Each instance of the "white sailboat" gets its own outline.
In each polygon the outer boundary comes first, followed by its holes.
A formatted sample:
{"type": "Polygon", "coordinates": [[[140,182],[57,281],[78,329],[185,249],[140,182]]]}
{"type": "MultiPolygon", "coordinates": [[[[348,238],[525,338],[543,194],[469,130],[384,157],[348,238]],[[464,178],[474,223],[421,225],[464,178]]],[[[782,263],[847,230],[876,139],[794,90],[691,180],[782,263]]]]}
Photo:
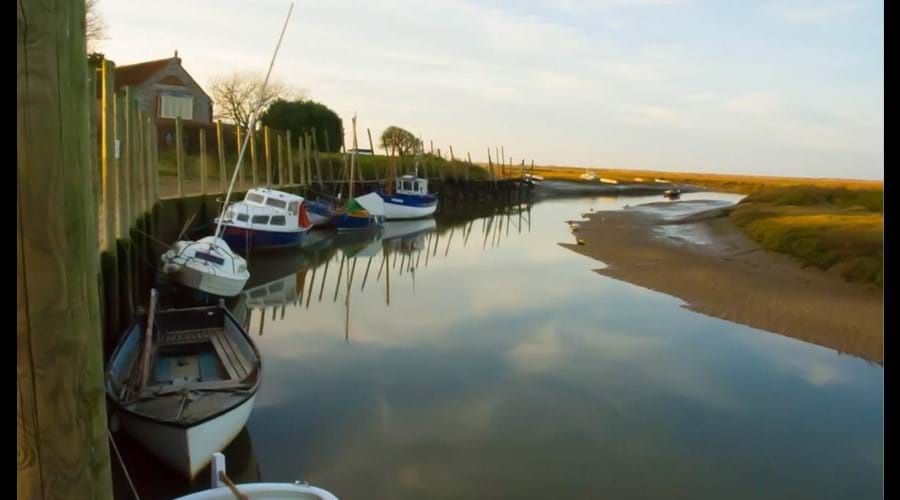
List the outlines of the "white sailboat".
{"type": "MultiPolygon", "coordinates": [[[[239,173],[251,134],[246,134],[238,158],[222,209],[219,215],[214,235],[203,238],[197,241],[184,240],[176,242],[171,249],[161,255],[163,273],[184,286],[214,295],[226,297],[236,296],[240,293],[250,276],[246,260],[231,249],[228,244],[222,237],[224,215],[229,206],[230,198],[239,173]]],[[[248,129],[253,131],[265,90],[293,8],[292,3],[278,41],[248,124],[248,129]]]]}

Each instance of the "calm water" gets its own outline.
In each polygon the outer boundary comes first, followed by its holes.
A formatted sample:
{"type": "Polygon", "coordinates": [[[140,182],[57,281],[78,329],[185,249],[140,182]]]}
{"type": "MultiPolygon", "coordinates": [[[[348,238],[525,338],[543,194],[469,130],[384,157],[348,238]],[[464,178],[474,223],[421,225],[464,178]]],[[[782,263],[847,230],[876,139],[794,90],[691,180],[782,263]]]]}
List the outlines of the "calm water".
{"type": "MultiPolygon", "coordinates": [[[[303,254],[252,257],[252,283],[233,311],[245,319],[264,357],[264,380],[246,431],[226,453],[243,480],[307,481],[345,498],[811,498],[881,498],[883,493],[883,368],[817,346],[687,311],[679,300],[593,273],[603,264],[558,246],[574,239],[564,221],[579,218],[580,213],[654,200],[650,198],[596,198],[543,202],[526,211],[485,218],[392,225],[390,233],[423,232],[387,241],[313,241],[303,254]]],[[[737,198],[707,193],[684,198],[737,198]]]]}

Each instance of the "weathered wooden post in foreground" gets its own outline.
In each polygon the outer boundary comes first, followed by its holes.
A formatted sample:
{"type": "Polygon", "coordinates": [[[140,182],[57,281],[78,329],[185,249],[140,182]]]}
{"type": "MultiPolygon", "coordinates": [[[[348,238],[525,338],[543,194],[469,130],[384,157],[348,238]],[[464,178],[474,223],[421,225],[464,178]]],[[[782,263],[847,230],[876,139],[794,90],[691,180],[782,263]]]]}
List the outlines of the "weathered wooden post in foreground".
{"type": "Polygon", "coordinates": [[[106,428],[100,312],[97,207],[92,188],[94,166],[90,164],[89,99],[84,33],[85,3],[77,0],[46,2],[26,0],[17,3],[17,246],[17,498],[37,499],[62,498],[113,498],[106,428]]]}

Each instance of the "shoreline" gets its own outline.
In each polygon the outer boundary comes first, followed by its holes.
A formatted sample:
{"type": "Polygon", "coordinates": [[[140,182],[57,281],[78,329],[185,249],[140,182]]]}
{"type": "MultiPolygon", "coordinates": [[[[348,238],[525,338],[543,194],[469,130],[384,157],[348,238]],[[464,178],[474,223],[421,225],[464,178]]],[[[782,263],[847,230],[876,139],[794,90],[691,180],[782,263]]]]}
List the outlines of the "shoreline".
{"type": "Polygon", "coordinates": [[[579,226],[575,235],[584,245],[560,243],[563,247],[598,260],[608,266],[594,271],[600,274],[679,298],[693,311],[812,343],[883,365],[883,290],[873,285],[846,282],[838,275],[812,268],[804,268],[787,256],[768,251],[750,239],[726,217],[731,205],[707,200],[654,203],[618,210],[584,214],[587,220],[575,221],[579,226]]]}

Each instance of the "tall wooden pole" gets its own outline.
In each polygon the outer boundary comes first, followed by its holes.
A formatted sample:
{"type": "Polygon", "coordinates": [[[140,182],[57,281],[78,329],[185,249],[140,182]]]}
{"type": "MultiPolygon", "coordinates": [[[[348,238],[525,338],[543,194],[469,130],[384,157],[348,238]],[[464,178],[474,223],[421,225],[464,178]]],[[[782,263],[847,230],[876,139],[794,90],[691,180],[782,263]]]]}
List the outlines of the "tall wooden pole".
{"type": "Polygon", "coordinates": [[[111,499],[113,495],[108,448],[100,311],[97,206],[90,180],[95,168],[90,162],[89,98],[84,31],[85,3],[77,0],[35,1],[17,2],[17,176],[17,347],[17,499],[86,498],[111,499]]]}

